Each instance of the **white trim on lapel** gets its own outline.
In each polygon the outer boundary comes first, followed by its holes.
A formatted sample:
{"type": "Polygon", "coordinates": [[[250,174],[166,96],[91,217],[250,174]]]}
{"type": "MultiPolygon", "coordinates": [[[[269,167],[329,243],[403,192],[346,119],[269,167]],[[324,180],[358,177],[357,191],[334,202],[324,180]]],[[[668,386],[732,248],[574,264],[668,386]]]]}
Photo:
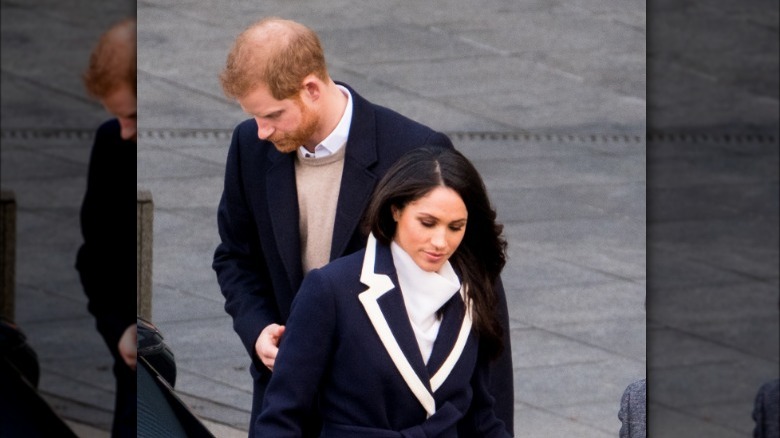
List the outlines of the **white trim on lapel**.
{"type": "Polygon", "coordinates": [[[401,349],[386,320],[377,301],[382,295],[396,287],[387,275],[374,273],[376,253],[376,238],[370,233],[368,239],[360,281],[370,288],[358,296],[383,344],[407,385],[422,405],[429,417],[436,413],[435,400],[431,393],[416,373],[401,349]]]}
{"type": "Polygon", "coordinates": [[[452,350],[445,361],[431,379],[432,392],[436,392],[450,374],[461,355],[466,345],[472,326],[471,303],[466,294],[466,287],[462,286],[460,291],[462,300],[464,301],[465,312],[461,327],[457,338],[452,350]]]}

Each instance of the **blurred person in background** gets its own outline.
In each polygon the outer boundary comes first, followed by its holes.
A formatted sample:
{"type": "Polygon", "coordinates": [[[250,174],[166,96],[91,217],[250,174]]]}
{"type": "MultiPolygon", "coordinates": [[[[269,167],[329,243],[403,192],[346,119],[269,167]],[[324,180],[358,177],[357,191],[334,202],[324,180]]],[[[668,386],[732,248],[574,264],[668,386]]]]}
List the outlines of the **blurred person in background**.
{"type": "Polygon", "coordinates": [[[136,437],[136,357],[137,343],[136,320],[136,291],[135,242],[130,240],[131,231],[124,226],[134,214],[132,193],[124,193],[118,188],[128,186],[127,180],[135,180],[136,140],[136,18],[127,18],[115,24],[101,36],[91,55],[88,66],[83,76],[85,86],[90,95],[99,101],[113,117],[98,127],[90,157],[86,191],[81,208],[81,227],[84,241],[78,251],[76,265],[83,288],[88,298],[88,309],[95,318],[97,327],[114,359],[113,369],[117,384],[112,437],[136,437]]]}

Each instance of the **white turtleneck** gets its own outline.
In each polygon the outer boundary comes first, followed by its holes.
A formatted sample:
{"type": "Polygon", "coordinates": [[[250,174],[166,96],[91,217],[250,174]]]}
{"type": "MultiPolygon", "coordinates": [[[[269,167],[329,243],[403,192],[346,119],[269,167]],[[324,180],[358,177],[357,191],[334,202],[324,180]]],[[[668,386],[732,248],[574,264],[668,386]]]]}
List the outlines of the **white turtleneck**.
{"type": "Polygon", "coordinates": [[[434,342],[437,336],[441,321],[437,318],[436,313],[452,296],[460,290],[461,284],[449,261],[445,262],[438,272],[429,272],[422,269],[415,263],[411,256],[402,249],[394,240],[391,244],[391,250],[405,306],[419,347],[424,361],[427,364],[431,354],[434,342]]]}

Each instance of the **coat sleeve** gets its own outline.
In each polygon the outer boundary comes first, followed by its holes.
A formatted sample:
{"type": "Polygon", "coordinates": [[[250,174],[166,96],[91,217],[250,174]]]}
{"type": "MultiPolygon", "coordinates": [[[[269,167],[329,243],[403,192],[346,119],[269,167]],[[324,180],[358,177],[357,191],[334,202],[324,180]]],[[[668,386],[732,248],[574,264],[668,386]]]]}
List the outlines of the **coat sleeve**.
{"type": "Polygon", "coordinates": [[[88,310],[95,318],[97,327],[113,356],[118,356],[118,342],[125,330],[136,323],[135,308],[136,304],[134,248],[136,244],[134,238],[129,232],[132,226],[132,191],[125,189],[133,182],[135,170],[130,173],[123,170],[128,167],[127,163],[135,159],[135,144],[121,140],[118,121],[112,120],[101,125],[96,134],[90,157],[86,191],[80,211],[80,222],[83,240],[76,257],[76,266],[83,289],[88,299],[88,310]]]}
{"type": "Polygon", "coordinates": [[[511,334],[509,324],[509,314],[505,290],[500,276],[494,286],[499,299],[497,311],[503,332],[503,349],[499,357],[489,363],[489,392],[495,399],[495,413],[504,423],[509,434],[514,436],[514,371],[512,361],[511,334]]]}
{"type": "Polygon", "coordinates": [[[335,345],[337,329],[334,287],[327,282],[319,270],[313,270],[307,275],[292,305],[291,314],[286,326],[272,376],[265,394],[263,409],[255,422],[255,437],[299,437],[302,433],[301,428],[309,412],[314,408],[322,381],[330,365],[335,345]]]}
{"type": "Polygon", "coordinates": [[[491,368],[489,356],[481,347],[471,382],[473,396],[471,405],[459,428],[461,436],[477,436],[487,438],[505,438],[514,436],[507,429],[503,421],[495,413],[495,399],[491,393],[489,384],[491,368]]]}
{"type": "Polygon", "coordinates": [[[249,207],[243,185],[241,155],[241,130],[244,125],[239,125],[234,132],[227,158],[223,193],[218,208],[217,222],[221,242],[216,249],[212,266],[216,273],[218,282],[225,299],[225,309],[233,319],[234,329],[239,336],[258,370],[265,369],[255,352],[255,343],[260,333],[267,325],[280,322],[272,285],[254,219],[249,207]]]}

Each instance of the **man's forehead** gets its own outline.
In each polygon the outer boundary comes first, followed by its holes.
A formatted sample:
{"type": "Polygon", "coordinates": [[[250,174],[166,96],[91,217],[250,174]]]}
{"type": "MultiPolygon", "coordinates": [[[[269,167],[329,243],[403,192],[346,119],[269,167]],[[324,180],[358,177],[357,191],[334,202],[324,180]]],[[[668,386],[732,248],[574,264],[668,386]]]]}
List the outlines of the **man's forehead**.
{"type": "Polygon", "coordinates": [[[237,99],[238,103],[245,112],[250,113],[268,113],[283,109],[289,105],[292,101],[292,98],[288,98],[281,100],[275,99],[266,86],[260,86],[255,88],[242,97],[237,99]]]}

